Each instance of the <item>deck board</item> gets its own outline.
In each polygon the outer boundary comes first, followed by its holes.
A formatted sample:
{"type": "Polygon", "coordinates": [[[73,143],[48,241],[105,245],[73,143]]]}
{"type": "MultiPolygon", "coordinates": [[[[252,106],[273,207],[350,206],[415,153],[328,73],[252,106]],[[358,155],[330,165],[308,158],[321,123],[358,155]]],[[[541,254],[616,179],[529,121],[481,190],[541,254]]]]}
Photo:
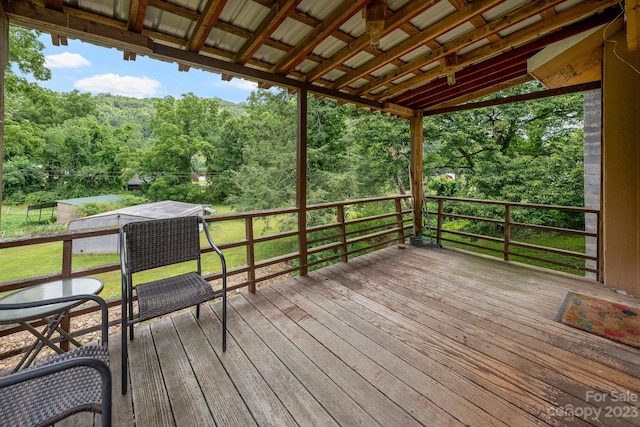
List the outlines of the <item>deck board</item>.
{"type": "Polygon", "coordinates": [[[429,426],[640,425],[637,402],[597,401],[591,393],[623,393],[634,398],[640,396],[640,350],[562,325],[554,319],[569,289],[623,302],[640,303],[586,280],[452,250],[411,248],[389,248],[258,289],[255,294],[245,293],[230,299],[228,310],[228,351],[221,353],[220,302],[204,306],[199,320],[192,309],[136,327],[136,338],[130,345],[130,392],[120,397],[119,336],[110,336],[114,392],[114,425],[141,426],[190,425],[339,426],[429,426]],[[581,408],[578,418],[559,414],[559,408],[581,408]]]}

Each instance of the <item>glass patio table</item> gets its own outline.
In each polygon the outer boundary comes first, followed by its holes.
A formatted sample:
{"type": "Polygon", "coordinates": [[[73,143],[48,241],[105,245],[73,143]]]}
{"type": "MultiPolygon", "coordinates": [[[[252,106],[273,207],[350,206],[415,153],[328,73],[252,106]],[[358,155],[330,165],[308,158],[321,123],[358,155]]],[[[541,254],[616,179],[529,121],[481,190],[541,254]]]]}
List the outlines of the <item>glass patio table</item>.
{"type": "Polygon", "coordinates": [[[104,284],[100,279],[82,277],[65,279],[44,283],[17,291],[4,297],[0,298],[0,325],[13,324],[19,324],[37,338],[15,368],[14,372],[30,365],[45,345],[58,353],[63,353],[63,350],[50,338],[56,330],[62,337],[77,346],[81,345],[59,326],[69,309],[82,303],[82,301],[73,301],[50,304],[27,308],[9,309],[2,309],[4,304],[17,304],[39,302],[65,297],[89,294],[98,294],[103,288],[104,284]],[[46,323],[41,332],[29,323],[42,319],[46,323]]]}

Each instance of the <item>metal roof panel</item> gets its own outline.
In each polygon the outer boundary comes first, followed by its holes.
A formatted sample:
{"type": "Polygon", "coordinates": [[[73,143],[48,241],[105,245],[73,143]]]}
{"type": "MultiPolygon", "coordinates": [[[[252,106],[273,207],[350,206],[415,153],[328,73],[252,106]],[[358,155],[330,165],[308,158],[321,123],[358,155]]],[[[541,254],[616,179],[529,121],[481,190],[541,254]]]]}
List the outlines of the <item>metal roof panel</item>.
{"type": "Polygon", "coordinates": [[[440,1],[417,16],[410,20],[410,23],[418,28],[418,29],[423,30],[431,26],[440,20],[455,12],[457,9],[447,1],[440,1]]]}
{"type": "Polygon", "coordinates": [[[531,3],[531,0],[506,0],[482,14],[482,17],[488,21],[492,21],[528,3],[531,3]]]}
{"type": "Polygon", "coordinates": [[[312,32],[313,28],[303,23],[294,20],[288,17],[273,33],[271,36],[272,39],[277,40],[292,46],[295,46],[312,32]]]}

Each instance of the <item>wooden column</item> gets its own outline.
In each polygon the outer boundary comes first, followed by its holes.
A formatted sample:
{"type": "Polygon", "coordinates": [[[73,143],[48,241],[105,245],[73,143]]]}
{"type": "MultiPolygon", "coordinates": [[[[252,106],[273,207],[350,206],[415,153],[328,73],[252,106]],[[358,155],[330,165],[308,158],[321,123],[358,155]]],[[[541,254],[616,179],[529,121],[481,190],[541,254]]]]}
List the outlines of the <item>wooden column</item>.
{"type": "Polygon", "coordinates": [[[424,200],[423,193],[423,145],[424,141],[423,134],[423,117],[422,110],[416,110],[415,116],[410,119],[411,143],[411,186],[414,203],[414,215],[413,224],[414,236],[418,236],[422,234],[423,217],[422,216],[422,205],[424,200]]]}
{"type": "Polygon", "coordinates": [[[297,126],[297,158],[296,165],[297,169],[296,190],[296,206],[298,210],[298,237],[300,269],[300,276],[307,276],[307,222],[306,218],[307,204],[307,113],[308,107],[307,92],[305,88],[298,91],[297,126]]]}
{"type": "Polygon", "coordinates": [[[640,76],[630,65],[640,70],[640,56],[637,52],[629,54],[624,31],[607,37],[618,43],[605,42],[603,64],[603,116],[602,171],[603,175],[602,190],[603,254],[604,282],[606,286],[623,291],[636,296],[640,296],[640,107],[640,76]]]}
{"type": "Polygon", "coordinates": [[[9,25],[8,18],[5,13],[2,2],[0,2],[0,230],[2,223],[3,170],[4,146],[4,128],[5,110],[4,106],[5,102],[5,95],[4,97],[5,87],[4,70],[8,63],[9,47],[8,41],[9,39],[9,25]]]}

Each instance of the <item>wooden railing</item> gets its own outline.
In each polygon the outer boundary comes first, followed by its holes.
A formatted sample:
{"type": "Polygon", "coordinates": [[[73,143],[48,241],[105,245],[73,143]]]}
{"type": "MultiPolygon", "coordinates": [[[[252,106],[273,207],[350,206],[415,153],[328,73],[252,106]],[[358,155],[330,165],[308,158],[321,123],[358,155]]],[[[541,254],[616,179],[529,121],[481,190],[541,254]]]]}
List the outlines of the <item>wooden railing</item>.
{"type": "Polygon", "coordinates": [[[426,210],[426,218],[432,224],[427,230],[431,229],[431,238],[440,245],[446,244],[479,249],[501,255],[506,262],[515,257],[560,267],[570,270],[592,273],[598,282],[602,280],[601,239],[601,219],[599,210],[574,207],[534,204],[433,196],[426,196],[427,202],[431,200],[437,204],[437,210],[426,210]],[[514,208],[573,213],[585,216],[585,223],[589,223],[586,218],[591,215],[593,225],[585,230],[519,222],[513,221],[513,212],[514,208]],[[522,242],[514,239],[514,230],[528,229],[567,235],[575,235],[593,239],[593,251],[588,251],[585,243],[585,251],[581,252],[543,245],[522,242]],[[475,216],[461,214],[452,205],[468,204],[492,206],[501,208],[501,217],[475,216]],[[492,224],[494,230],[500,230],[499,236],[456,230],[449,226],[452,220],[464,220],[470,223],[492,224]],[[555,254],[576,261],[571,263],[552,259],[530,253],[555,254]],[[480,245],[478,241],[490,242],[494,245],[480,245]],[[589,260],[593,266],[587,266],[589,260]]]}
{"type": "MultiPolygon", "coordinates": [[[[340,261],[345,262],[354,255],[393,244],[404,244],[405,239],[411,234],[413,214],[409,196],[394,196],[312,205],[307,206],[306,217],[312,217],[307,228],[299,231],[297,217],[300,213],[297,208],[291,208],[215,215],[206,219],[210,227],[224,227],[226,222],[243,222],[243,238],[234,241],[216,242],[223,252],[243,248],[245,262],[227,269],[228,278],[245,274],[244,278],[228,288],[229,291],[246,287],[253,292],[258,283],[280,276],[295,273],[328,263],[340,261]],[[281,223],[288,217],[297,218],[290,222],[295,229],[265,234],[264,230],[256,234],[256,223],[260,220],[281,223]],[[261,244],[278,240],[288,242],[284,247],[296,247],[299,249],[276,255],[265,255],[258,249],[261,244]],[[372,208],[375,204],[376,215],[363,216],[354,214],[359,210],[372,208]],[[298,242],[307,242],[306,250],[300,252],[298,242]],[[281,265],[277,271],[265,272],[267,267],[281,265]],[[320,217],[325,221],[316,221],[320,217]]],[[[60,259],[60,270],[54,273],[0,282],[0,294],[50,281],[76,277],[95,276],[111,273],[119,283],[120,265],[116,262],[82,269],[73,269],[73,242],[78,239],[118,234],[118,227],[82,231],[66,232],[44,235],[0,240],[0,251],[15,251],[20,247],[61,242],[61,252],[51,252],[48,256],[60,259]]],[[[70,330],[69,319],[96,311],[96,305],[73,310],[62,325],[65,330],[70,330]]],[[[0,331],[0,338],[22,331],[22,327],[12,327],[0,331]]],[[[206,274],[206,279],[213,282],[221,278],[220,270],[206,274]]],[[[20,348],[0,354],[0,359],[12,356],[24,350],[20,348]]],[[[120,296],[108,300],[109,307],[120,306],[120,296]]],[[[94,328],[71,332],[72,336],[82,335],[94,328]]],[[[15,262],[20,263],[20,259],[16,257],[15,262]]]]}

